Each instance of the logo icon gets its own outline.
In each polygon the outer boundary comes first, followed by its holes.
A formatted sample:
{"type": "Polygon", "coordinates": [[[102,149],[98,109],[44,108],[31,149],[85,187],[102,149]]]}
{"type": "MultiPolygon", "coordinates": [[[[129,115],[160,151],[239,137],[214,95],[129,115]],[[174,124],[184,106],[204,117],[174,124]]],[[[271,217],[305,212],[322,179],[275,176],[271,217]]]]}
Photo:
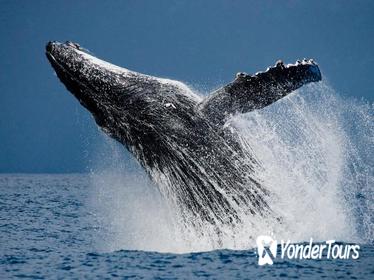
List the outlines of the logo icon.
{"type": "Polygon", "coordinates": [[[259,256],[258,264],[261,266],[267,264],[272,265],[277,253],[277,241],[272,238],[269,236],[262,235],[257,237],[256,243],[258,248],[258,258],[259,256]]]}

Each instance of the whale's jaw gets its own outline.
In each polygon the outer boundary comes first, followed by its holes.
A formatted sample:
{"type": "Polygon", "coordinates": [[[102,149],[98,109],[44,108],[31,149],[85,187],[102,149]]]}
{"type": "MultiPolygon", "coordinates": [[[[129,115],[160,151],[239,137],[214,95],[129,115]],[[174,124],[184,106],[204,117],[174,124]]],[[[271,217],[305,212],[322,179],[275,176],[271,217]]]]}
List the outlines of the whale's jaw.
{"type": "Polygon", "coordinates": [[[164,114],[170,112],[165,105],[179,103],[187,110],[192,110],[201,99],[186,86],[179,82],[145,75],[117,66],[95,57],[75,43],[69,42],[64,43],[50,42],[46,46],[46,55],[60,80],[87,110],[91,112],[99,126],[108,134],[125,145],[134,146],[134,138],[130,131],[135,128],[136,123],[141,123],[143,127],[136,126],[136,129],[145,131],[154,125],[152,121],[162,124],[165,120],[164,114]]]}
{"type": "Polygon", "coordinates": [[[105,128],[105,124],[112,116],[113,112],[109,112],[114,99],[122,99],[124,102],[126,98],[126,91],[122,90],[125,81],[123,77],[130,74],[130,71],[110,64],[102,60],[95,58],[84,50],[77,44],[69,42],[65,43],[49,42],[46,47],[46,55],[60,80],[66,87],[79,101],[84,107],[90,111],[99,125],[105,128]]]}

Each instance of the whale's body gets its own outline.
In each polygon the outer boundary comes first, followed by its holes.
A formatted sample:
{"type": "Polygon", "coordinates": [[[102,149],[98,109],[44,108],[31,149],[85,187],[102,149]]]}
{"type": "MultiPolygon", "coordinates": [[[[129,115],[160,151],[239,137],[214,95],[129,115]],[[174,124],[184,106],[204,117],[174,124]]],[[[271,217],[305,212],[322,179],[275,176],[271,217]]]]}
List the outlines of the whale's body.
{"type": "Polygon", "coordinates": [[[93,57],[76,44],[70,42],[64,43],[49,42],[46,48],[47,57],[61,80],[85,108],[91,112],[99,126],[109,135],[124,145],[133,154],[159,186],[162,193],[178,206],[185,220],[193,223],[208,222],[212,224],[238,222],[238,209],[242,209],[254,215],[265,215],[272,211],[267,199],[269,194],[256,175],[260,165],[247,143],[226,121],[233,115],[259,109],[271,104],[304,84],[321,80],[321,76],[318,66],[311,60],[285,65],[281,62],[265,71],[252,75],[238,73],[234,81],[214,92],[206,98],[197,95],[181,82],[158,78],[134,72],[111,64],[93,57]]]}

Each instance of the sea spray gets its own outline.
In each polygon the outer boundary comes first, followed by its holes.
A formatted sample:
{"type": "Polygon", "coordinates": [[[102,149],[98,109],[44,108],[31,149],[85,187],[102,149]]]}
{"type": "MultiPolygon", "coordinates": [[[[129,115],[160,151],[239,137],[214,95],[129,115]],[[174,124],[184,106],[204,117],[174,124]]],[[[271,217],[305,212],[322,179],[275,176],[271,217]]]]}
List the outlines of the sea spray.
{"type": "Polygon", "coordinates": [[[373,241],[373,233],[373,190],[373,107],[369,104],[352,100],[345,100],[340,97],[326,84],[320,83],[302,88],[291,95],[264,109],[233,118],[229,124],[236,127],[250,146],[262,166],[259,174],[264,186],[271,192],[270,205],[276,217],[266,219],[239,211],[241,223],[234,226],[221,224],[220,234],[208,223],[193,227],[183,224],[183,220],[160,188],[151,182],[139,165],[127,159],[132,156],[124,151],[123,147],[105,137],[101,147],[91,175],[93,203],[101,222],[101,229],[98,235],[98,243],[103,250],[133,249],[174,252],[201,251],[223,248],[246,249],[253,246],[257,236],[261,234],[271,234],[278,238],[289,239],[295,242],[308,240],[312,237],[316,240],[336,239],[342,241],[373,241]]]}

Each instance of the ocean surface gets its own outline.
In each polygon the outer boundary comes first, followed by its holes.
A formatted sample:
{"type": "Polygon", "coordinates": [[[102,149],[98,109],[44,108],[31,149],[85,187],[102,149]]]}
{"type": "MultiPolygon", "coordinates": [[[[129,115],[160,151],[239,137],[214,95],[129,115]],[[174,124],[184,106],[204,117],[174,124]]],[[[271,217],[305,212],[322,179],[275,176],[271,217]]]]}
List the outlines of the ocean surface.
{"type": "MultiPolygon", "coordinates": [[[[351,259],[339,260],[328,259],[314,260],[293,260],[276,258],[273,265],[259,266],[255,247],[242,250],[231,250],[223,249],[200,252],[172,253],[130,249],[119,245],[115,248],[108,246],[110,237],[117,236],[109,231],[115,230],[101,222],[106,217],[99,213],[103,208],[97,207],[99,202],[92,198],[98,194],[92,183],[92,176],[76,174],[58,175],[32,175],[2,174],[0,178],[0,279],[24,278],[29,279],[107,279],[111,278],[156,279],[192,279],[197,278],[226,279],[295,278],[322,279],[374,279],[374,244],[360,244],[360,257],[356,260],[351,259]]],[[[110,207],[110,202],[105,207],[110,207]]]]}
{"type": "MultiPolygon", "coordinates": [[[[46,174],[0,174],[0,279],[22,278],[47,279],[109,278],[160,279],[191,279],[196,278],[229,279],[289,278],[330,279],[374,279],[374,106],[368,102],[341,98],[327,83],[305,87],[267,108],[234,118],[230,122],[245,139],[262,167],[255,174],[271,195],[268,201],[274,214],[263,217],[251,215],[239,208],[240,224],[219,224],[219,230],[207,223],[188,227],[173,200],[173,191],[152,183],[144,170],[122,146],[102,133],[97,144],[87,158],[87,174],[50,175],[46,174]],[[280,240],[290,240],[296,246],[306,245],[312,237],[317,245],[332,239],[344,246],[360,244],[359,258],[333,259],[324,256],[320,259],[306,259],[280,258],[280,240]],[[273,265],[259,266],[255,238],[262,235],[269,236],[278,241],[278,250],[273,265]]],[[[266,249],[264,256],[271,256],[266,249]]]]}

